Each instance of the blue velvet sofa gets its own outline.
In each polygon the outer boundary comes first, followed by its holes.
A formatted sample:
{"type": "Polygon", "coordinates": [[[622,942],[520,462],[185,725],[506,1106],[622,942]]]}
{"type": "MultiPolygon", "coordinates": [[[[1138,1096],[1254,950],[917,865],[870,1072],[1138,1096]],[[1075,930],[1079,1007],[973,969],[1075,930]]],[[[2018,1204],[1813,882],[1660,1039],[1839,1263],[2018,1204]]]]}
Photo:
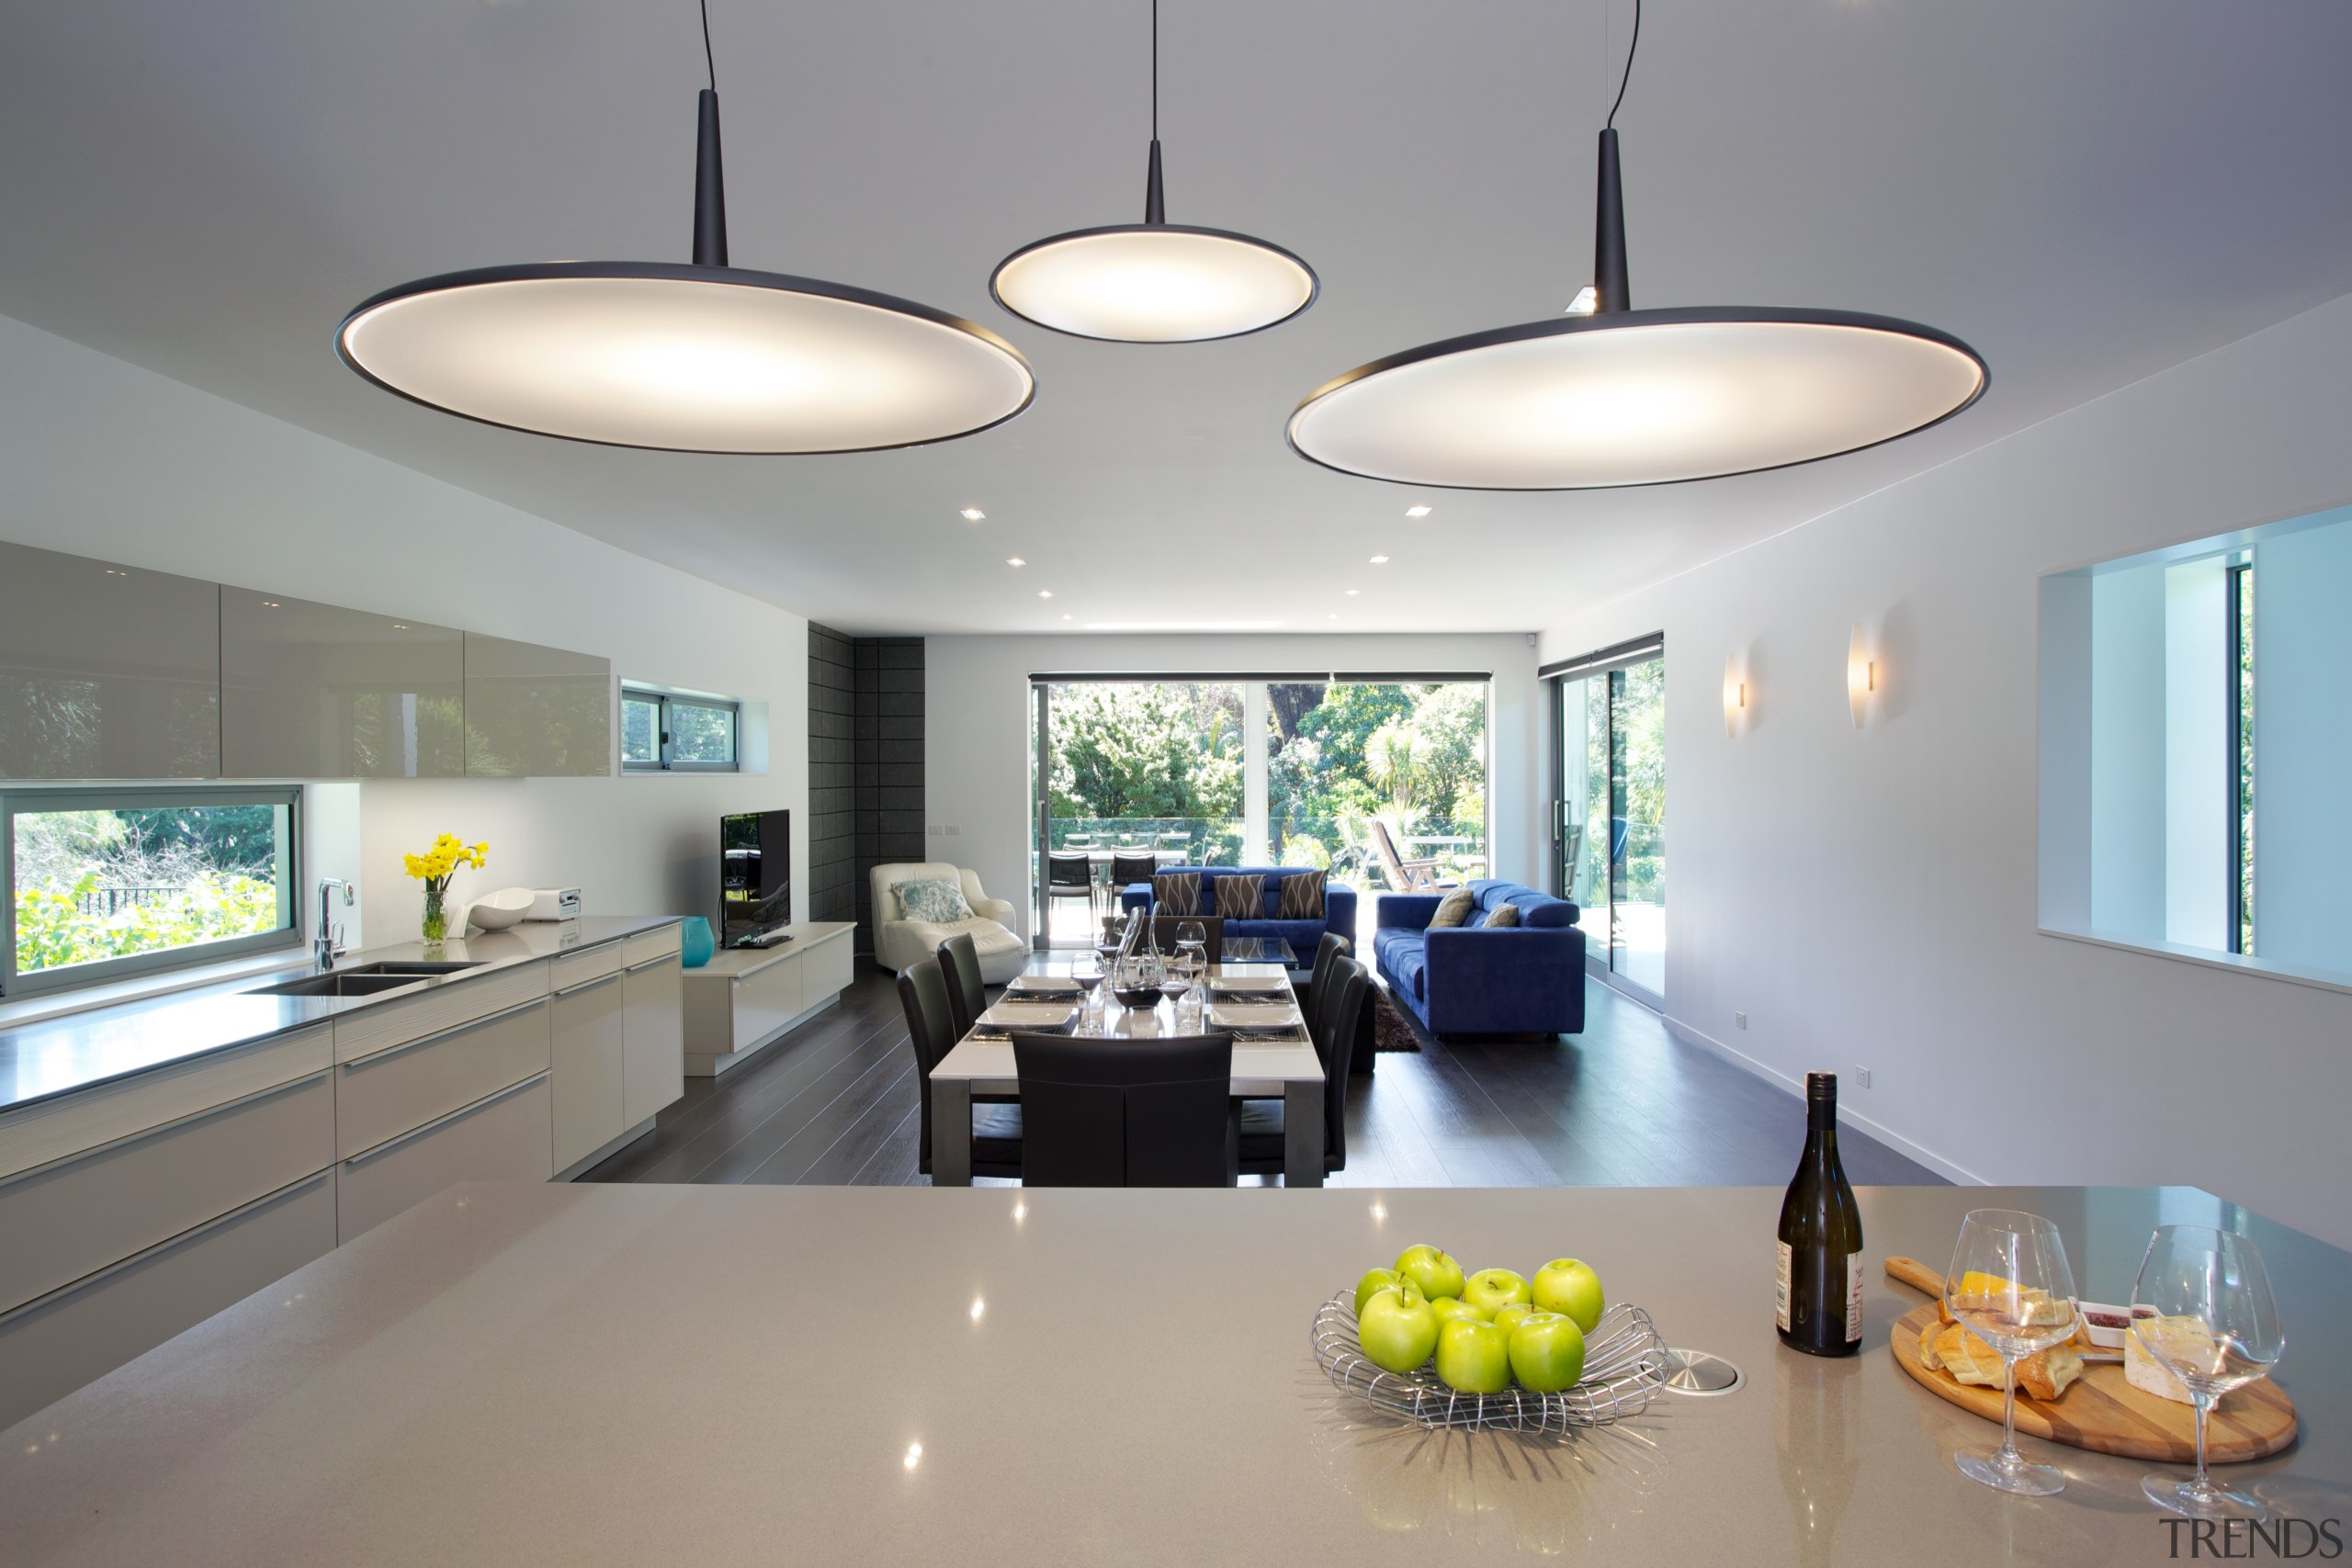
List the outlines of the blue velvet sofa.
{"type": "Polygon", "coordinates": [[[1384,895],[1378,897],[1373,942],[1376,967],[1396,1002],[1409,1009],[1432,1034],[1523,1033],[1579,1033],[1584,1022],[1585,949],[1577,906],[1522,886],[1497,880],[1470,882],[1476,907],[1469,923],[1460,928],[1428,929],[1442,897],[1435,895],[1384,895]],[[1487,929],[1479,924],[1493,908],[1507,902],[1520,907],[1520,926],[1487,929]]]}
{"type": "MultiPolygon", "coordinates": [[[[1202,874],[1202,913],[1216,913],[1216,878],[1235,873],[1264,876],[1262,919],[1227,920],[1223,929],[1227,937],[1283,938],[1288,942],[1301,967],[1312,964],[1320,938],[1326,931],[1338,934],[1353,947],[1356,938],[1357,895],[1353,888],[1327,881],[1324,919],[1275,919],[1282,880],[1308,868],[1271,866],[1221,867],[1170,866],[1169,871],[1202,874]]],[[[1125,909],[1152,909],[1152,884],[1136,882],[1122,889],[1121,905],[1125,909]]]]}

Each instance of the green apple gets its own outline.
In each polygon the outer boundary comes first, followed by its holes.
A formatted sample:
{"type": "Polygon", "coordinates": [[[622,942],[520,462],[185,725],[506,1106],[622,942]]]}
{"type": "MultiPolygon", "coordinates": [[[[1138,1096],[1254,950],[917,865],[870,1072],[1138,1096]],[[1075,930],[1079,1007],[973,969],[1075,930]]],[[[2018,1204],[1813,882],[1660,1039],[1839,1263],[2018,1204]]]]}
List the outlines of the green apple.
{"type": "Polygon", "coordinates": [[[1575,1320],[1564,1314],[1538,1312],[1526,1315],[1509,1334],[1509,1359],[1513,1372],[1523,1386],[1539,1393],[1559,1393],[1574,1386],[1581,1377],[1586,1355],[1584,1334],[1575,1320]]]}
{"type": "Polygon", "coordinates": [[[1438,1340],[1441,1324],[1431,1306],[1409,1282],[1401,1287],[1382,1288],[1368,1298],[1364,1314],[1359,1325],[1359,1342],[1367,1359],[1386,1371],[1402,1373],[1414,1370],[1428,1360],[1438,1340]]]}
{"type": "Polygon", "coordinates": [[[1464,1272],[1456,1260],[1435,1247],[1417,1244],[1407,1248],[1398,1256],[1395,1265],[1396,1271],[1414,1280],[1425,1297],[1432,1301],[1444,1297],[1461,1298],[1464,1286],[1464,1272]]]}
{"type": "Polygon", "coordinates": [[[1575,1258],[1556,1258],[1541,1267],[1532,1282],[1532,1302],[1539,1309],[1573,1318],[1581,1332],[1589,1334],[1598,1324],[1606,1303],[1600,1278],[1589,1265],[1575,1258]]]}
{"type": "Polygon", "coordinates": [[[1441,1324],[1459,1319],[1485,1322],[1489,1320],[1489,1314],[1473,1303],[1452,1297],[1436,1298],[1430,1303],[1441,1324]]]}
{"type": "Polygon", "coordinates": [[[1511,1375],[1510,1350],[1511,1334],[1488,1322],[1474,1318],[1458,1318],[1441,1326],[1436,1348],[1436,1370],[1441,1380],[1457,1392],[1477,1393],[1498,1393],[1508,1385],[1511,1375]]]}
{"type": "Polygon", "coordinates": [[[1489,1268],[1469,1275],[1460,1298],[1483,1308],[1490,1317],[1506,1305],[1532,1302],[1532,1287],[1524,1278],[1508,1269],[1489,1268]]]}
{"type": "Polygon", "coordinates": [[[1364,1273],[1356,1287],[1354,1309],[1357,1316],[1361,1320],[1370,1297],[1379,1289],[1395,1285],[1403,1278],[1392,1269],[1375,1268],[1364,1273]]]}
{"type": "Polygon", "coordinates": [[[1492,1321],[1508,1331],[1515,1328],[1521,1320],[1539,1310],[1528,1303],[1515,1303],[1500,1308],[1494,1314],[1492,1321]]]}

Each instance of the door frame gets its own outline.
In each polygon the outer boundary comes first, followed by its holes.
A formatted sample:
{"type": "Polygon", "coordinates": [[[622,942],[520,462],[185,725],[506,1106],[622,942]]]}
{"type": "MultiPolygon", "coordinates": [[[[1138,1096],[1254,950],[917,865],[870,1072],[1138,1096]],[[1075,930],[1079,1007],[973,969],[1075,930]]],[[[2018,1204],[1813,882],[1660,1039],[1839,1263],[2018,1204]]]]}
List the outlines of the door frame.
{"type": "MultiPolygon", "coordinates": [[[[1611,673],[1666,657],[1666,637],[1660,631],[1543,666],[1537,671],[1547,694],[1551,785],[1549,879],[1555,896],[1572,899],[1573,885],[1562,853],[1567,783],[1566,749],[1567,741],[1562,706],[1563,687],[1569,681],[1611,673]]],[[[1613,967],[1618,862],[1604,851],[1607,894],[1601,910],[1605,921],[1597,954],[1588,934],[1585,958],[1588,974],[1654,1011],[1664,1012],[1665,997],[1626,978],[1613,967]]],[[[1603,690],[1611,735],[1610,815],[1612,821],[1619,813],[1618,781],[1614,763],[1616,718],[1614,689],[1604,678],[1603,690]]]]}

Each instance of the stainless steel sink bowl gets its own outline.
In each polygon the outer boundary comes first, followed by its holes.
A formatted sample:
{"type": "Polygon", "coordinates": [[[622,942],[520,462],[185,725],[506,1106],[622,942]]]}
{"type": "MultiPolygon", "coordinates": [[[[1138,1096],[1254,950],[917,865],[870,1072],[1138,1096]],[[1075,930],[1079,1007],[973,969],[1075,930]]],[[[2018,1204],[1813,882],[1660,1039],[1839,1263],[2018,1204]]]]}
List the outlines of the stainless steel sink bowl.
{"type": "Polygon", "coordinates": [[[253,989],[245,994],[331,997],[356,997],[368,996],[418,984],[426,976],[357,972],[344,972],[299,978],[253,989]]]}
{"type": "Polygon", "coordinates": [[[399,976],[412,978],[444,976],[480,966],[483,961],[386,961],[347,968],[337,973],[354,976],[399,976]]]}

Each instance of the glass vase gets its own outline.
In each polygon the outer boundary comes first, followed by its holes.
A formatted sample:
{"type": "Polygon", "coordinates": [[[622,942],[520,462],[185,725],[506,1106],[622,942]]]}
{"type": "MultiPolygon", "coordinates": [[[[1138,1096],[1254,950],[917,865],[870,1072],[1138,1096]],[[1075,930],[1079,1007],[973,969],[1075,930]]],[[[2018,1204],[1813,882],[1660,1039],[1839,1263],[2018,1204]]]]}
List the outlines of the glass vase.
{"type": "Polygon", "coordinates": [[[447,925],[444,889],[428,885],[424,889],[422,922],[422,939],[426,945],[438,945],[446,939],[447,925]]]}

